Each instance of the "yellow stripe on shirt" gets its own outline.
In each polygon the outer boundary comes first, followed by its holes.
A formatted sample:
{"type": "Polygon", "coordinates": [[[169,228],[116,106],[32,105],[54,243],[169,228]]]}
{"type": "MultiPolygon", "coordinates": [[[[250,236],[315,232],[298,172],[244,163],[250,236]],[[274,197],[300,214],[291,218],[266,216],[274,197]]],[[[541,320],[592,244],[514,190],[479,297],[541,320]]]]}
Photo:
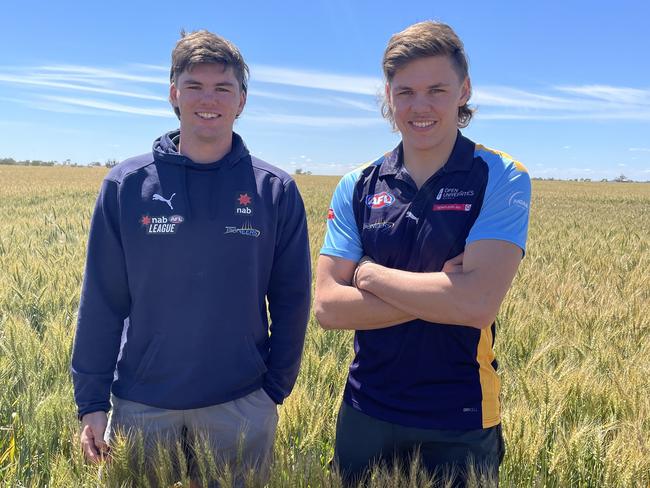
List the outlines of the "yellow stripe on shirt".
{"type": "Polygon", "coordinates": [[[483,428],[487,428],[496,425],[500,422],[500,404],[499,400],[500,384],[500,380],[497,373],[492,365],[495,357],[492,347],[493,340],[492,331],[492,326],[482,329],[477,351],[477,360],[479,364],[479,372],[482,396],[482,416],[483,428]]]}

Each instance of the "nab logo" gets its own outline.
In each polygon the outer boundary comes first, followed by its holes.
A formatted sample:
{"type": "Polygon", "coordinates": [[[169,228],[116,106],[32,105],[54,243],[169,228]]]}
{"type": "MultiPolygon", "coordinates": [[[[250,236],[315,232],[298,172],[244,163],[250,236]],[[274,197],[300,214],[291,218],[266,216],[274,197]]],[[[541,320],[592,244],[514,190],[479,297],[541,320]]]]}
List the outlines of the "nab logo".
{"type": "Polygon", "coordinates": [[[374,209],[390,206],[394,203],[395,199],[394,195],[388,192],[383,192],[375,194],[366,196],[366,205],[370,208],[376,208],[374,209]]]}
{"type": "Polygon", "coordinates": [[[236,195],[236,199],[237,205],[235,209],[236,214],[246,215],[250,215],[253,213],[252,206],[252,199],[247,192],[238,192],[236,195]]]}

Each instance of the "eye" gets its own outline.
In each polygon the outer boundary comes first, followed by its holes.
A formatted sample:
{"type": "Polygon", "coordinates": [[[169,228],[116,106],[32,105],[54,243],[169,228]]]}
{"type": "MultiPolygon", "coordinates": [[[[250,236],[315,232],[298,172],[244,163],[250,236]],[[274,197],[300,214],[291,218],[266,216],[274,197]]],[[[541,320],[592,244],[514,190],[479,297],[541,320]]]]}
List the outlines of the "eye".
{"type": "Polygon", "coordinates": [[[398,97],[399,96],[407,96],[412,94],[413,93],[412,90],[401,90],[397,92],[398,97]]]}

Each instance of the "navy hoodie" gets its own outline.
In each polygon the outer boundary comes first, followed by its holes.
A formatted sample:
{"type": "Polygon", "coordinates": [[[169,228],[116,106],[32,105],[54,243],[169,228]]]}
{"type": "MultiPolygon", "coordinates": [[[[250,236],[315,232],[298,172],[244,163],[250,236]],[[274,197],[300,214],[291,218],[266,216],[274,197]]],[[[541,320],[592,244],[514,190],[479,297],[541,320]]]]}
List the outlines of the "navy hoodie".
{"type": "Polygon", "coordinates": [[[111,170],[104,180],[91,222],[87,259],[72,358],[72,373],[79,416],[95,411],[110,409],[109,394],[168,410],[205,407],[239,398],[261,387],[278,404],[290,393],[297,376],[308,318],[311,286],[309,247],[304,206],[294,181],[284,172],[251,156],[238,134],[233,134],[232,149],[222,160],[208,164],[197,164],[177,152],[178,130],[156,139],[152,153],[126,160],[111,170]]]}

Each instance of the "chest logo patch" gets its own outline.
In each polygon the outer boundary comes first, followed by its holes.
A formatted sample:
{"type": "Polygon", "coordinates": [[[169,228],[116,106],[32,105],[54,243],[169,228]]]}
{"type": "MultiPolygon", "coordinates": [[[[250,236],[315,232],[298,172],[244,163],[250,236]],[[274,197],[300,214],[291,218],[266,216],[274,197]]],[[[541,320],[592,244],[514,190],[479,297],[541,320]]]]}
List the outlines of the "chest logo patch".
{"type": "Polygon", "coordinates": [[[439,190],[436,196],[436,201],[445,200],[466,197],[474,197],[474,190],[464,190],[456,188],[444,187],[439,190]]]}
{"type": "Polygon", "coordinates": [[[235,209],[235,213],[241,215],[253,215],[253,206],[252,202],[253,200],[249,192],[243,191],[239,191],[241,192],[236,192],[235,197],[236,204],[235,209]]]}
{"type": "Polygon", "coordinates": [[[382,192],[367,196],[365,202],[368,207],[377,209],[385,207],[390,206],[396,201],[394,195],[388,192],[382,192]]]}
{"type": "Polygon", "coordinates": [[[457,211],[468,212],[471,210],[472,204],[460,203],[455,204],[434,204],[432,210],[435,211],[457,211]]]}
{"type": "Polygon", "coordinates": [[[151,199],[155,201],[160,201],[165,203],[169,206],[172,211],[173,207],[171,202],[175,194],[174,192],[170,197],[169,199],[166,199],[162,196],[158,194],[154,194],[151,199]]]}
{"type": "Polygon", "coordinates": [[[162,216],[155,216],[143,215],[140,220],[141,225],[145,228],[146,235],[167,235],[176,233],[180,224],[184,221],[184,217],[180,215],[162,216]]]}
{"type": "Polygon", "coordinates": [[[377,222],[371,223],[367,223],[363,225],[363,229],[366,230],[374,230],[389,229],[395,226],[393,222],[383,221],[379,221],[377,222]]]}
{"type": "Polygon", "coordinates": [[[256,238],[260,236],[261,232],[257,229],[253,228],[250,223],[245,223],[242,227],[230,226],[225,227],[225,234],[239,234],[245,236],[252,237],[256,238]]]}

